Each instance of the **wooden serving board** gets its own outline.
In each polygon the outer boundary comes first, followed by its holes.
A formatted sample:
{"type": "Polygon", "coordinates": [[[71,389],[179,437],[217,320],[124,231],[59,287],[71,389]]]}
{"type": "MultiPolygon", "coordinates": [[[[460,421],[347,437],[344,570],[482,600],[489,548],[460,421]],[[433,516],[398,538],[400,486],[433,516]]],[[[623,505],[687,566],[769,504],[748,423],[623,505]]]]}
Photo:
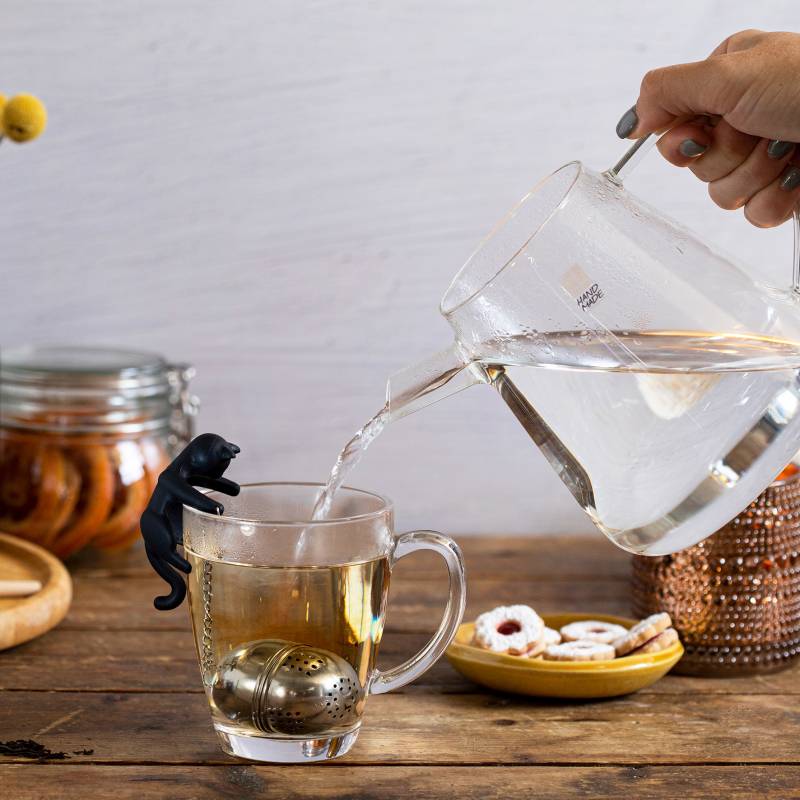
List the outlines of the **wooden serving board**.
{"type": "Polygon", "coordinates": [[[69,574],[63,564],[54,556],[40,547],[15,537],[0,533],[0,580],[39,580],[43,588],[33,596],[0,598],[0,650],[6,649],[39,636],[52,628],[62,620],[68,611],[72,596],[72,584],[69,574]]]}

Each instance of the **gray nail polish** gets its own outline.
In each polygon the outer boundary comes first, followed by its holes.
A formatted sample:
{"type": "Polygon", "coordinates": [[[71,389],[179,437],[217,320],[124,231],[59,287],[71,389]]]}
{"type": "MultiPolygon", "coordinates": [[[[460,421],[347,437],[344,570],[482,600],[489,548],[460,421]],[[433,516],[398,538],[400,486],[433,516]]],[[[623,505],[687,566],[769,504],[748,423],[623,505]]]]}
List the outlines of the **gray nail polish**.
{"type": "Polygon", "coordinates": [[[800,186],[800,168],[792,166],[785,171],[780,183],[780,188],[787,191],[792,190],[800,186]]]}
{"type": "Polygon", "coordinates": [[[684,156],[693,158],[701,155],[708,149],[707,145],[700,144],[692,139],[685,139],[679,146],[679,152],[684,156]]]}
{"type": "Polygon", "coordinates": [[[627,138],[636,127],[638,123],[638,117],[636,111],[636,106],[634,105],[627,111],[623,115],[617,124],[616,131],[618,137],[622,139],[627,138]]]}
{"type": "Polygon", "coordinates": [[[788,154],[794,146],[794,143],[780,140],[772,140],[767,147],[767,153],[770,158],[778,160],[782,158],[788,154]]]}

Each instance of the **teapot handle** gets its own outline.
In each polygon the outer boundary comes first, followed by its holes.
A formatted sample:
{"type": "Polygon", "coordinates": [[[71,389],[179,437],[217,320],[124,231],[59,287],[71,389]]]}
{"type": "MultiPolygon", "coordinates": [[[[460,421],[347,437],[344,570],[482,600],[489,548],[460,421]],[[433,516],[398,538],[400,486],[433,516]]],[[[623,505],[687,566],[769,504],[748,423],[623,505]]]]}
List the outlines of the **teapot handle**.
{"type": "Polygon", "coordinates": [[[651,133],[634,141],[633,143],[617,162],[610,168],[603,173],[604,177],[619,185],[622,185],[623,180],[652,148],[658,140],[659,135],[655,133],[651,133]]]}
{"type": "MultiPolygon", "coordinates": [[[[635,140],[631,146],[614,165],[603,173],[606,178],[621,186],[624,179],[650,150],[658,140],[660,134],[651,133],[639,139],[635,140]]],[[[793,250],[792,281],[790,292],[795,299],[800,299],[800,203],[795,208],[793,214],[793,237],[794,241],[793,250]]]]}

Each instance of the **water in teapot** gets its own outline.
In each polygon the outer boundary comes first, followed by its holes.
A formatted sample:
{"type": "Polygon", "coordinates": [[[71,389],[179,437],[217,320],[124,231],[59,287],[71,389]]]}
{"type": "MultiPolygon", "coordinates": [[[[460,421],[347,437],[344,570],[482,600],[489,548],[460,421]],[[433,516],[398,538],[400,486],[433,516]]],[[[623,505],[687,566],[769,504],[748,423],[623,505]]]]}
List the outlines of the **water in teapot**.
{"type": "Polygon", "coordinates": [[[640,553],[670,553],[697,542],[736,515],[758,492],[761,469],[774,477],[794,455],[800,433],[799,346],[762,337],[719,335],[709,332],[614,332],[614,345],[622,345],[635,359],[617,360],[606,336],[572,332],[546,335],[544,346],[551,350],[545,363],[484,364],[487,378],[593,522],[620,547],[640,553]],[[750,469],[759,458],[768,462],[754,472],[750,469]]]}

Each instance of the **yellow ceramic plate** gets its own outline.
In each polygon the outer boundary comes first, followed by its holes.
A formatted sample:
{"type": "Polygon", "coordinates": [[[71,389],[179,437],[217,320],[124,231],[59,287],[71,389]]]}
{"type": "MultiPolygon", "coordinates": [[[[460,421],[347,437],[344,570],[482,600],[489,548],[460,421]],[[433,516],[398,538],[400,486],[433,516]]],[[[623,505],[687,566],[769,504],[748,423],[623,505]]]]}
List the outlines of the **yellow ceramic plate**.
{"type": "MultiPolygon", "coordinates": [[[[629,694],[655,683],[673,667],[684,653],[683,646],[679,641],[661,652],[622,657],[607,661],[583,662],[557,662],[493,653],[471,645],[475,623],[463,623],[445,654],[453,667],[473,682],[501,691],[534,696],[562,698],[601,698],[629,694]]],[[[600,614],[555,614],[542,616],[546,625],[557,630],[571,622],[594,619],[618,624],[628,628],[635,624],[635,620],[600,614]]]]}

